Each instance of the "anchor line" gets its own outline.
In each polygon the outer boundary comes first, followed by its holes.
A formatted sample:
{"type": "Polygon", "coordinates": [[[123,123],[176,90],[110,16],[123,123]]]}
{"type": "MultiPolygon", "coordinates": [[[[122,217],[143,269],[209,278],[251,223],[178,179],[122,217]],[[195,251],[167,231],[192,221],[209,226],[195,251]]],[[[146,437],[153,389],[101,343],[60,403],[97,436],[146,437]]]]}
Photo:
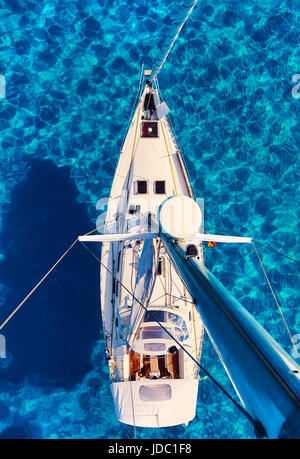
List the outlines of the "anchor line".
{"type": "Polygon", "coordinates": [[[154,80],[160,71],[164,64],[170,52],[174,45],[174,44],[178,37],[184,25],[188,19],[197,3],[198,0],[195,0],[192,4],[186,16],[180,25],[175,35],[172,40],[170,45],[162,60],[157,68],[154,73],[151,80],[152,81],[154,80]]]}

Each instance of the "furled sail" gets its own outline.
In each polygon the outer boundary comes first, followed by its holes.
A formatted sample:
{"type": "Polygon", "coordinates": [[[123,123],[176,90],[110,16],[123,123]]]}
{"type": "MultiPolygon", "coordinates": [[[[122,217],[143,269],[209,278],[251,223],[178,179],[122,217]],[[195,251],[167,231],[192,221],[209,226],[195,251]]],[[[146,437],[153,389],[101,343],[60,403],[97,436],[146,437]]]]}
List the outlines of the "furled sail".
{"type": "Polygon", "coordinates": [[[249,414],[261,425],[269,438],[300,438],[300,367],[257,322],[238,301],[234,299],[221,283],[196,259],[186,259],[185,251],[175,239],[162,233],[164,244],[171,258],[192,296],[203,321],[216,348],[222,359],[223,364],[241,400],[249,414]]]}
{"type": "Polygon", "coordinates": [[[155,265],[154,261],[155,253],[154,247],[152,239],[146,239],[144,245],[138,265],[138,269],[134,291],[134,295],[131,312],[128,325],[127,340],[128,344],[132,345],[141,322],[142,322],[145,312],[145,308],[147,308],[150,300],[156,277],[155,274],[155,265]],[[144,308],[139,304],[143,304],[144,308]]]}

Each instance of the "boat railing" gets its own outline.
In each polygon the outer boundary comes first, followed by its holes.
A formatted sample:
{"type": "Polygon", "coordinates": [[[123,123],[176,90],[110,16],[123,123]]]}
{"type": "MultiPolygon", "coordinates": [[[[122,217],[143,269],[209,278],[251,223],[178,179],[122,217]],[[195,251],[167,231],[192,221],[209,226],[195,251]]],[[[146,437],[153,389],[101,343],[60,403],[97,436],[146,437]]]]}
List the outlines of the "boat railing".
{"type": "Polygon", "coordinates": [[[126,126],[125,132],[122,140],[121,147],[120,151],[122,152],[127,134],[131,124],[133,118],[134,112],[137,102],[141,97],[143,91],[144,73],[144,65],[143,63],[141,70],[138,89],[132,108],[131,113],[129,117],[128,122],[126,126]]]}
{"type": "MultiPolygon", "coordinates": [[[[177,150],[178,150],[182,160],[186,173],[188,179],[189,185],[192,191],[192,195],[195,197],[195,193],[192,185],[191,184],[191,179],[182,150],[180,146],[179,140],[175,132],[175,130],[171,119],[167,114],[166,116],[169,132],[177,150]]],[[[156,85],[157,90],[160,100],[162,100],[162,97],[157,77],[156,75],[154,80],[156,85]]]]}
{"type": "Polygon", "coordinates": [[[195,193],[192,185],[191,184],[191,178],[187,167],[185,158],[179,143],[178,137],[176,136],[174,128],[171,120],[169,116],[166,116],[168,123],[168,128],[173,141],[175,145],[181,160],[183,167],[184,175],[186,175],[187,180],[188,184],[188,188],[190,188],[193,196],[195,197],[195,193]]]}

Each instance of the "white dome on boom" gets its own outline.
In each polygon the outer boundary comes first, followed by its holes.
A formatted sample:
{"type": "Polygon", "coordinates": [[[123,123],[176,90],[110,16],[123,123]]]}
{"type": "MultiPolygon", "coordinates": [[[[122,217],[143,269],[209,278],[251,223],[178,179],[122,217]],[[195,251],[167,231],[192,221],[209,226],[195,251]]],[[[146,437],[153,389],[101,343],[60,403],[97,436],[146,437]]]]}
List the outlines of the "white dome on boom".
{"type": "Polygon", "coordinates": [[[159,211],[159,222],[161,231],[171,236],[178,238],[185,238],[193,235],[199,232],[199,230],[202,220],[202,213],[197,203],[190,197],[183,195],[174,196],[165,200],[162,204],[159,211]]]}

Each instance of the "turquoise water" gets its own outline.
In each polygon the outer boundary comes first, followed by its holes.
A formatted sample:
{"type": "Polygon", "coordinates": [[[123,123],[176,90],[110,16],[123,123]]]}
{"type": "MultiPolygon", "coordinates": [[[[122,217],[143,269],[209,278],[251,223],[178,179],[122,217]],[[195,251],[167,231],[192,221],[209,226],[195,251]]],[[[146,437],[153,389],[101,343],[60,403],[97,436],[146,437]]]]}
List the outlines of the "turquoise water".
{"type": "MultiPolygon", "coordinates": [[[[0,69],[6,80],[6,98],[0,100],[1,141],[0,192],[1,305],[0,318],[4,319],[79,233],[88,231],[95,226],[97,201],[109,192],[127,122],[137,89],[141,65],[158,61],[174,29],[170,17],[182,18],[185,10],[169,0],[147,2],[142,0],[48,1],[7,0],[1,2],[0,69]]],[[[171,110],[171,118],[186,160],[196,195],[205,199],[205,226],[217,227],[225,233],[248,235],[299,259],[299,132],[300,100],[292,97],[292,76],[300,72],[299,52],[300,36],[299,30],[300,8],[297,1],[199,1],[159,76],[161,90],[171,110]]],[[[110,396],[99,310],[98,265],[77,247],[4,330],[7,341],[8,359],[1,359],[0,437],[59,438],[133,438],[133,428],[116,422],[110,396]]],[[[277,340],[291,354],[291,346],[252,248],[223,246],[205,250],[207,266],[277,340]]],[[[200,438],[254,438],[253,428],[208,379],[200,382],[196,419],[188,426],[157,430],[137,428],[137,438],[200,438]]],[[[300,333],[299,292],[299,271],[298,266],[259,246],[259,251],[292,333],[300,333]]],[[[232,389],[210,343],[206,338],[202,364],[233,393],[232,389]]]]}

